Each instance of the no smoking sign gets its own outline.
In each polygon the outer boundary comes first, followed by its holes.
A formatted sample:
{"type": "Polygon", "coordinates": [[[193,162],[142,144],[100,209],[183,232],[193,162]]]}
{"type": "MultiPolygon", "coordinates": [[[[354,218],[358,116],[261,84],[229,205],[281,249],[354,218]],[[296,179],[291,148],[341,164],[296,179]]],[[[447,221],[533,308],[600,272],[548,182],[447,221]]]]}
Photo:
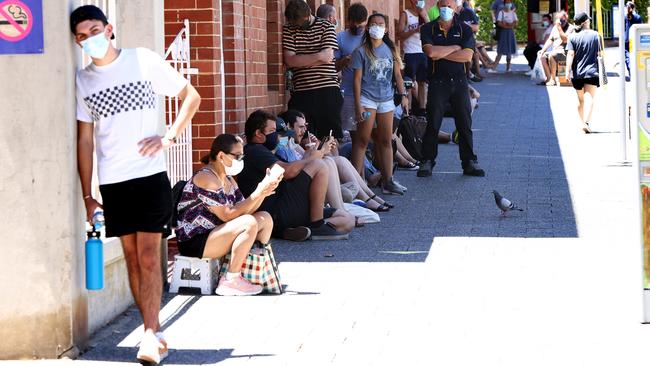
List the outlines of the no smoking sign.
{"type": "Polygon", "coordinates": [[[42,1],[43,0],[0,0],[0,54],[42,53],[43,53],[42,1]]]}

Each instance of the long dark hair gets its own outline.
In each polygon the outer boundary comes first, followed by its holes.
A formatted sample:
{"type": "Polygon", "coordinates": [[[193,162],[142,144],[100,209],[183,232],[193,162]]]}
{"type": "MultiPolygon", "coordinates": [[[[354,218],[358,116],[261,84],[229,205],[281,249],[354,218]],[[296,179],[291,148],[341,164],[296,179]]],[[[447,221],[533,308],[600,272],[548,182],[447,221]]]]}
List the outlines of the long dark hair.
{"type": "Polygon", "coordinates": [[[234,145],[238,143],[242,143],[243,145],[243,140],[238,136],[230,134],[221,134],[213,140],[209,154],[202,157],[200,161],[204,164],[208,164],[212,161],[216,160],[216,157],[219,152],[230,153],[234,145]]]}
{"type": "Polygon", "coordinates": [[[383,42],[388,46],[391,51],[393,55],[394,62],[398,64],[400,69],[403,69],[404,65],[394,43],[390,38],[388,32],[388,28],[389,22],[388,17],[380,13],[376,13],[369,16],[367,20],[367,25],[365,31],[364,37],[362,41],[362,46],[364,49],[369,60],[372,62],[376,59],[372,43],[372,38],[369,34],[370,24],[373,18],[378,17],[382,17],[385,22],[386,31],[382,39],[383,42]]]}

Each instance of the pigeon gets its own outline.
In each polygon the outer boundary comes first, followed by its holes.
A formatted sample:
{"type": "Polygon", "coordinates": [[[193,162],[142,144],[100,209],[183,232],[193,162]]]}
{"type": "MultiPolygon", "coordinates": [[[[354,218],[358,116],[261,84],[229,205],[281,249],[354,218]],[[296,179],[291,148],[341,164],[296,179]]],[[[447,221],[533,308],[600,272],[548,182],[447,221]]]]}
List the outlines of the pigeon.
{"type": "Polygon", "coordinates": [[[493,190],[493,192],[496,204],[501,211],[502,211],[501,216],[505,216],[506,212],[513,210],[524,211],[524,210],[518,207],[512,202],[499,194],[497,191],[493,190]]]}

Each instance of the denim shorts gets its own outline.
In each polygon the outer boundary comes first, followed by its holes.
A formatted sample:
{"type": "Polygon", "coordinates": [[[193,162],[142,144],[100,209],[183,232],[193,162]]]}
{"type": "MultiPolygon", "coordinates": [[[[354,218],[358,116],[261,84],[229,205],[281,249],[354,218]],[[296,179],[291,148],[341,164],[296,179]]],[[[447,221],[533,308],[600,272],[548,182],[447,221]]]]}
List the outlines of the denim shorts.
{"type": "Polygon", "coordinates": [[[395,110],[395,105],[393,99],[383,102],[377,102],[370,99],[362,95],[360,100],[362,107],[369,109],[374,109],[378,113],[386,113],[391,112],[395,110]]]}

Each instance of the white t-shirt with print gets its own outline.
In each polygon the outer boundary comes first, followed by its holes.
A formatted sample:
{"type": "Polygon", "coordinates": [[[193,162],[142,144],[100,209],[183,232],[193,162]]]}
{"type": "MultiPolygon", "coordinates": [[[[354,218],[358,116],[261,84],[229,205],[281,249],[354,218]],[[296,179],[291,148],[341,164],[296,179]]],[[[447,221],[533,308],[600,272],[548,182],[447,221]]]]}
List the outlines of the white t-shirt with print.
{"type": "Polygon", "coordinates": [[[157,135],[159,130],[158,95],[177,96],[189,82],[157,54],[146,48],[121,49],[119,56],[110,64],[102,66],[91,64],[78,72],[76,77],[77,95],[77,121],[94,123],[94,130],[99,180],[99,185],[115,183],[148,176],[165,171],[166,165],[162,151],[151,157],[145,157],[140,154],[138,142],[145,138],[157,135]]]}

